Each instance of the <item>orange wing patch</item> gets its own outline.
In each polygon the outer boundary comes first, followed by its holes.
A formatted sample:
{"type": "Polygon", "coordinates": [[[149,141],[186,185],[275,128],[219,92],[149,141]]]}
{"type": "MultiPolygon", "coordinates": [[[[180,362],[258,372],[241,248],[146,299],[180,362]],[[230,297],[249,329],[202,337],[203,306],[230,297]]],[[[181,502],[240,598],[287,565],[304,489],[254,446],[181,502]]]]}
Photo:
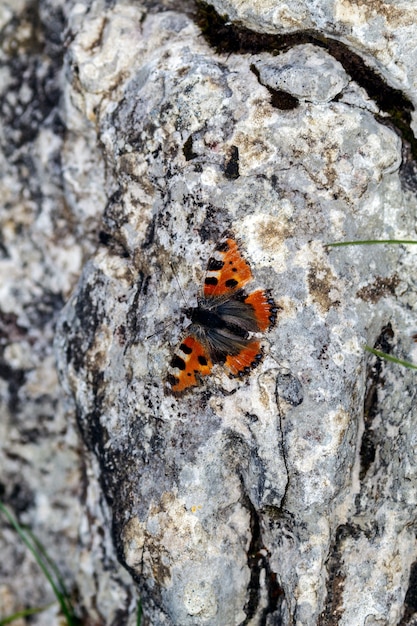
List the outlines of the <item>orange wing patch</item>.
{"type": "Polygon", "coordinates": [[[227,237],[219,243],[215,249],[214,254],[209,260],[207,268],[207,274],[204,283],[204,297],[217,297],[237,290],[241,288],[252,279],[252,273],[249,265],[241,255],[236,241],[230,237],[227,237]]]}
{"type": "Polygon", "coordinates": [[[178,349],[171,362],[171,372],[168,376],[168,381],[174,394],[179,394],[191,387],[199,384],[199,377],[210,374],[212,367],[212,363],[206,351],[201,343],[194,336],[188,336],[183,340],[178,349]]]}
{"type": "Polygon", "coordinates": [[[242,376],[247,373],[259,363],[263,355],[259,340],[255,340],[250,343],[240,352],[234,356],[227,356],[225,364],[231,372],[233,376],[242,376]]]}
{"type": "Polygon", "coordinates": [[[269,291],[259,289],[251,293],[245,298],[245,302],[251,305],[254,309],[259,330],[263,332],[273,327],[276,321],[276,305],[269,291]]]}

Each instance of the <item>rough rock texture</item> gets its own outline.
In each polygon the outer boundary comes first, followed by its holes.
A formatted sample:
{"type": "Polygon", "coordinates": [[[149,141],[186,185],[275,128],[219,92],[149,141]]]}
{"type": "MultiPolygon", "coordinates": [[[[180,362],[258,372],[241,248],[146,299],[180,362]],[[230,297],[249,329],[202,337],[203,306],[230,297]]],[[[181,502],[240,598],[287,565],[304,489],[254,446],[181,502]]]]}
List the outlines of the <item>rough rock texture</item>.
{"type": "MultiPolygon", "coordinates": [[[[57,314],[71,293],[85,261],[96,247],[104,199],[102,192],[86,199],[88,187],[79,172],[75,188],[72,183],[70,160],[65,157],[78,149],[83,163],[83,175],[87,177],[88,166],[93,167],[94,151],[80,148],[89,136],[83,132],[73,139],[66,129],[62,99],[64,51],[61,39],[65,27],[64,2],[18,2],[0,3],[1,48],[0,124],[0,389],[1,407],[0,430],[0,498],[23,524],[27,523],[59,567],[75,603],[79,600],[79,614],[85,624],[127,623],[126,615],[136,615],[136,595],[128,576],[115,560],[109,527],[96,515],[104,499],[97,487],[97,472],[90,468],[75,429],[72,411],[67,410],[58,381],[52,345],[57,314]]],[[[0,514],[0,619],[25,608],[44,606],[54,601],[53,593],[30,554],[0,514]]],[[[56,602],[49,610],[31,618],[30,623],[43,626],[62,623],[56,602]]],[[[13,622],[20,626],[27,620],[13,622]]]]}
{"type": "Polygon", "coordinates": [[[351,0],[299,0],[287,2],[254,2],[250,0],[214,0],[210,3],[214,6],[219,15],[227,14],[229,19],[257,32],[278,34],[286,36],[290,33],[299,35],[304,32],[314,33],[319,37],[328,37],[347,44],[352,52],[358,52],[367,65],[375,69],[384,76],[388,83],[406,93],[414,99],[417,80],[417,52],[414,44],[415,38],[415,25],[417,18],[417,9],[415,3],[410,1],[372,0],[362,3],[351,0]]]}
{"type": "MultiPolygon", "coordinates": [[[[5,264],[7,296],[23,334],[5,347],[5,365],[22,369],[30,354],[37,354],[30,369],[54,400],[54,447],[79,455],[56,384],[52,380],[51,339],[55,315],[81,271],[80,281],[60,317],[55,345],[63,387],[72,400],[82,439],[85,495],[78,490],[79,473],[61,481],[85,506],[65,507],[69,551],[75,544],[78,523],[81,529],[81,567],[67,560],[82,606],[94,622],[125,624],[134,619],[133,586],[115,565],[110,542],[110,527],[118,557],[138,584],[147,624],[198,625],[270,624],[411,625],[417,619],[415,373],[397,365],[378,361],[364,351],[365,344],[411,359],[409,333],[415,326],[415,254],[413,247],[386,246],[326,247],[327,242],[357,239],[415,239],[415,169],[410,100],[415,84],[411,33],[415,32],[412,3],[403,3],[401,20],[381,2],[368,9],[346,3],[216,3],[220,17],[209,8],[185,3],[169,7],[125,2],[67,4],[61,96],[53,101],[66,132],[38,144],[31,137],[24,150],[46,169],[28,178],[44,184],[27,231],[18,228],[7,249],[41,253],[40,271],[31,259],[5,264]],[[184,330],[178,279],[188,303],[194,304],[214,242],[226,227],[238,234],[259,284],[271,289],[280,308],[277,328],[264,338],[265,359],[260,367],[244,380],[231,380],[219,366],[201,388],[179,399],[165,394],[163,382],[170,358],[184,330]],[[60,295],[60,301],[32,343],[23,343],[34,334],[26,310],[38,285],[60,295]],[[56,180],[46,155],[55,148],[60,157],[56,180]],[[13,343],[20,345],[20,359],[12,366],[13,343]],[[364,62],[381,70],[387,85],[364,62]],[[32,290],[15,291],[24,279],[32,290]],[[36,247],[33,231],[44,237],[36,247]]],[[[33,419],[44,389],[30,396],[25,385],[19,387],[25,410],[12,405],[4,436],[10,438],[8,477],[21,472],[9,423],[33,419]]],[[[11,206],[22,208],[21,198],[32,189],[12,169],[2,186],[17,190],[11,206]]],[[[26,472],[33,492],[36,472],[44,476],[38,438],[26,472]]],[[[57,461],[44,486],[35,488],[53,510],[57,461]]],[[[40,507],[29,502],[24,520],[39,523],[40,507]]],[[[37,138],[48,130],[45,118],[36,117],[37,138]]],[[[53,23],[51,5],[43,4],[43,24],[53,23]]]]}
{"type": "Polygon", "coordinates": [[[401,367],[374,365],[364,350],[364,343],[407,352],[415,295],[408,268],[414,253],[395,247],[326,248],[325,243],[346,239],[410,237],[414,230],[414,212],[401,183],[401,140],[391,127],[382,124],[384,114],[336,59],[311,42],[274,55],[270,49],[216,56],[191,18],[174,11],[145,15],[140,8],[118,7],[92,24],[86,21],[71,47],[71,65],[76,68],[69,102],[79,102],[82,89],[85,115],[93,115],[106,165],[106,206],[101,247],[85,267],[77,288],[60,320],[57,347],[62,378],[75,400],[82,438],[99,460],[100,478],[113,515],[113,531],[119,556],[139,584],[147,617],[152,624],[201,624],[284,623],[397,624],[403,614],[410,571],[415,556],[413,443],[414,409],[413,374],[401,367]],[[272,289],[280,309],[278,327],[265,341],[266,359],[246,381],[231,381],[219,367],[203,387],[178,400],[165,394],[163,383],[170,357],[184,330],[179,310],[182,304],[171,262],[188,301],[195,299],[213,243],[225,227],[232,227],[241,239],[260,283],[272,289]],[[129,54],[116,57],[113,41],[129,54]]]}

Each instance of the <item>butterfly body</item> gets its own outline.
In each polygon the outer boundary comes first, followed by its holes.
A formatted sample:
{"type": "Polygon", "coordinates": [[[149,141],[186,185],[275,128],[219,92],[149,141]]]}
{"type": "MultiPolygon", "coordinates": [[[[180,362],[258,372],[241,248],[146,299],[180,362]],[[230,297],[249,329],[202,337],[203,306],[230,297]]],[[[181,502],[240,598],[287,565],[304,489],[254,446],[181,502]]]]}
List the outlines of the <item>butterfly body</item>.
{"type": "Polygon", "coordinates": [[[213,255],[209,260],[202,295],[197,300],[197,306],[184,308],[183,312],[191,321],[191,325],[186,329],[187,335],[180,345],[170,364],[170,371],[167,380],[171,392],[178,396],[199,384],[202,377],[210,373],[214,364],[224,364],[232,376],[243,376],[259,363],[263,355],[260,340],[253,334],[264,332],[273,326],[276,320],[277,308],[270,292],[260,289],[248,294],[244,291],[243,286],[253,278],[249,265],[240,254],[238,244],[231,233],[226,233],[216,247],[213,255]]]}

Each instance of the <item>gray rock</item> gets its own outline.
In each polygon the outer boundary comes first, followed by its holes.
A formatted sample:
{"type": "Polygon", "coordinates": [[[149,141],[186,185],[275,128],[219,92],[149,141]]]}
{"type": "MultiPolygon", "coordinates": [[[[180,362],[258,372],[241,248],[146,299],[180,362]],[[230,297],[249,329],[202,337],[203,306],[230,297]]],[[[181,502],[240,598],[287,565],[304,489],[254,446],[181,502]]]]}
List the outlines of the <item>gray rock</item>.
{"type": "Polygon", "coordinates": [[[275,89],[282,90],[291,94],[298,99],[316,103],[329,102],[339,95],[348,86],[349,77],[339,63],[325,51],[311,44],[296,46],[272,59],[261,58],[259,62],[254,61],[254,65],[259,72],[261,82],[275,89]]]}
{"type": "MultiPolygon", "coordinates": [[[[86,459],[75,429],[74,417],[59,386],[53,350],[53,340],[57,316],[75,285],[85,260],[95,249],[104,202],[103,191],[87,201],[88,183],[85,171],[90,165],[98,186],[100,179],[92,143],[87,153],[85,124],[77,136],[65,135],[61,96],[64,82],[62,36],[65,27],[64,2],[1,2],[0,21],[2,29],[0,99],[1,114],[0,123],[0,394],[1,408],[0,431],[0,499],[22,524],[29,526],[56,564],[74,601],[79,598],[79,615],[97,623],[128,622],[130,614],[135,621],[136,599],[130,578],[117,562],[108,522],[104,516],[106,505],[98,487],[98,474],[93,459],[86,459]],[[73,177],[75,153],[77,162],[77,180],[73,177]]],[[[52,603],[48,610],[30,617],[31,625],[63,624],[52,590],[30,553],[1,514],[0,620],[26,608],[43,607],[52,603]]],[[[14,623],[23,624],[23,617],[14,623]]]]}
{"type": "MultiPolygon", "coordinates": [[[[309,45],[282,59],[266,53],[216,58],[185,16],[170,12],[146,16],[140,26],[145,35],[127,69],[107,63],[107,45],[94,51],[94,80],[81,78],[86,111],[91,110],[101,79],[116,87],[110,98],[101,96],[96,121],[106,163],[106,184],[112,195],[104,213],[106,244],[91,258],[60,320],[56,345],[62,379],[76,402],[79,426],[88,449],[98,458],[101,482],[112,512],[113,532],[119,556],[138,583],[148,618],[151,624],[186,624],[332,623],[336,614],[339,624],[397,623],[403,612],[414,543],[412,527],[414,484],[412,426],[415,415],[411,372],[394,364],[378,364],[364,351],[364,344],[382,346],[402,356],[411,348],[407,335],[412,323],[413,280],[407,268],[414,254],[397,246],[325,247],[334,240],[408,238],[415,219],[400,180],[401,146],[398,135],[381,123],[363,93],[325,52],[309,45]],[[201,387],[178,399],[166,394],[164,383],[171,356],[185,331],[180,311],[185,301],[194,304],[213,245],[224,229],[231,227],[240,238],[258,283],[273,290],[279,309],[277,328],[263,338],[265,357],[260,367],[244,380],[232,379],[218,366],[201,387]],[[273,90],[286,88],[300,100],[293,109],[272,107],[273,90]],[[328,75],[321,95],[312,66],[314,58],[328,75]]],[[[87,69],[92,50],[74,41],[72,63],[87,69]]],[[[70,101],[81,101],[75,81],[70,101]]],[[[123,48],[123,30],[116,39],[123,48]]]]}
{"type": "MultiPolygon", "coordinates": [[[[370,245],[333,248],[326,243],[357,239],[415,239],[415,182],[411,106],[392,86],[415,98],[414,18],[412,4],[372,6],[216,2],[217,10],[231,19],[210,30],[215,20],[186,3],[171,5],[41,1],[36,15],[23,0],[0,8],[2,71],[1,183],[3,194],[0,272],[2,340],[0,395],[4,404],[1,461],[4,498],[24,523],[29,523],[57,561],[87,623],[136,624],[136,585],[142,599],[145,624],[198,625],[270,624],[410,625],[415,622],[415,372],[375,358],[363,349],[366,344],[411,360],[416,300],[414,247],[370,245]],[[170,360],[187,328],[180,308],[195,304],[212,249],[225,228],[233,228],[258,285],[271,290],[279,308],[276,328],[261,337],[265,356],[258,368],[242,379],[231,379],[218,364],[200,387],[180,398],[165,393],[170,360]],[[62,389],[58,387],[52,343],[56,327],[55,349],[62,389]],[[367,66],[387,77],[387,87],[367,66]],[[83,443],[76,439],[75,421],[83,443]]],[[[33,563],[6,526],[1,538],[0,606],[5,615],[28,604],[35,606],[53,599],[33,563]]],[[[34,624],[59,623],[53,607],[34,624]]]]}
{"type": "Polygon", "coordinates": [[[417,83],[417,55],[414,43],[416,15],[415,3],[411,0],[403,0],[399,2],[369,3],[357,4],[343,0],[337,2],[300,0],[289,2],[272,3],[268,2],[239,2],[235,0],[213,0],[212,4],[219,15],[226,16],[230,23],[238,24],[255,32],[283,35],[287,40],[291,34],[314,33],[319,39],[328,38],[346,43],[351,54],[357,52],[365,62],[385,79],[391,86],[402,90],[414,103],[417,83]]]}

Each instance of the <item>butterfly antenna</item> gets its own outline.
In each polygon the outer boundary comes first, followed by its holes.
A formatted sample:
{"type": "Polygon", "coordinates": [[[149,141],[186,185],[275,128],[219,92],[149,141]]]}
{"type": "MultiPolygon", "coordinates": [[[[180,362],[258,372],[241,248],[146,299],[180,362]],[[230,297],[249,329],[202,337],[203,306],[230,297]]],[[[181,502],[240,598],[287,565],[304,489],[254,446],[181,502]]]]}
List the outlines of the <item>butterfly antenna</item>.
{"type": "MultiPolygon", "coordinates": [[[[180,291],[183,300],[187,306],[189,306],[183,289],[179,280],[178,275],[174,266],[173,263],[170,263],[171,268],[174,275],[180,291]]],[[[146,339],[147,340],[159,334],[166,329],[177,323],[174,321],[168,323],[162,322],[162,329],[160,329],[153,333],[147,336],[146,339]]]]}
{"type": "Polygon", "coordinates": [[[179,280],[178,275],[174,266],[173,263],[170,263],[172,271],[175,277],[177,283],[183,300],[187,306],[188,307],[189,305],[183,289],[179,280]]]}
{"type": "Polygon", "coordinates": [[[146,340],[147,340],[154,337],[155,336],[161,334],[167,328],[171,327],[175,322],[173,321],[168,323],[162,322],[160,324],[161,328],[159,329],[155,332],[147,336],[146,335],[146,340]]]}

